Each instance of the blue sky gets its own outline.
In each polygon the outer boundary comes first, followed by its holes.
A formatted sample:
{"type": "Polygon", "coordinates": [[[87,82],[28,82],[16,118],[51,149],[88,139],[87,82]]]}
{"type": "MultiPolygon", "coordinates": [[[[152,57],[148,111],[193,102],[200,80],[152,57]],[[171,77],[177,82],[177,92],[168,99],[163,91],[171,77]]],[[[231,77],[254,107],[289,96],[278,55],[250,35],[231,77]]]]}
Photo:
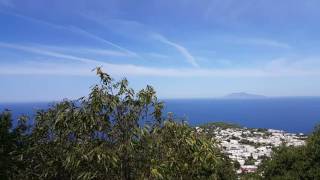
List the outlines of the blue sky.
{"type": "Polygon", "coordinates": [[[320,12],[318,8],[320,4],[319,0],[241,0],[174,0],[143,0],[139,1],[123,0],[70,0],[66,1],[62,0],[45,1],[41,0],[0,0],[0,102],[27,101],[49,101],[81,97],[88,93],[90,87],[98,81],[91,69],[100,66],[117,79],[127,76],[133,88],[138,89],[148,84],[155,87],[160,98],[205,98],[220,97],[233,92],[244,92],[275,96],[320,96],[320,79],[320,12]]]}

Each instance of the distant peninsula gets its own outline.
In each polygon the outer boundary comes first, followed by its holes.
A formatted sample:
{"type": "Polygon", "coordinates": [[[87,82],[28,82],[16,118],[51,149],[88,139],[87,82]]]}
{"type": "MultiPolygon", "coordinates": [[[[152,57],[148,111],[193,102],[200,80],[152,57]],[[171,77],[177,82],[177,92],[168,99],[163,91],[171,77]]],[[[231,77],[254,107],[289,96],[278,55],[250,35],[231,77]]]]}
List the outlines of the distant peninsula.
{"type": "Polygon", "coordinates": [[[225,96],[222,98],[231,99],[262,99],[267,98],[266,96],[254,94],[251,94],[243,92],[238,92],[236,93],[232,93],[225,96]]]}

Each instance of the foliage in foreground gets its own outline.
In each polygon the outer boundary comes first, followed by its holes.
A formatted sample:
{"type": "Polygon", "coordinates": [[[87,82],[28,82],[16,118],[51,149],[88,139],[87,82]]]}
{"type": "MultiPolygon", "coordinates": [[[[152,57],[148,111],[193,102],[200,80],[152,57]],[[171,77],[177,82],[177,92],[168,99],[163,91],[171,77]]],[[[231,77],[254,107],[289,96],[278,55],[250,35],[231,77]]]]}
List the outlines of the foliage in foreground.
{"type": "Polygon", "coordinates": [[[0,179],[6,179],[235,179],[235,173],[230,160],[219,151],[214,142],[203,134],[198,133],[184,123],[177,123],[170,117],[164,120],[162,113],[163,103],[158,101],[156,94],[152,87],[148,86],[137,93],[128,87],[128,82],[125,78],[119,82],[114,82],[109,75],[103,72],[98,67],[97,74],[101,80],[100,84],[93,87],[88,97],[75,102],[66,100],[53,106],[46,110],[38,111],[35,117],[33,127],[28,127],[26,123],[27,117],[22,117],[19,121],[18,126],[13,128],[11,124],[12,120],[9,111],[3,112],[0,116],[0,179]]]}
{"type": "Polygon", "coordinates": [[[272,154],[271,158],[262,163],[262,164],[259,168],[260,173],[263,175],[264,179],[286,179],[290,180],[295,179],[320,179],[320,126],[318,125],[315,129],[313,133],[308,138],[306,146],[294,147],[290,147],[282,146],[274,150],[272,154]]]}

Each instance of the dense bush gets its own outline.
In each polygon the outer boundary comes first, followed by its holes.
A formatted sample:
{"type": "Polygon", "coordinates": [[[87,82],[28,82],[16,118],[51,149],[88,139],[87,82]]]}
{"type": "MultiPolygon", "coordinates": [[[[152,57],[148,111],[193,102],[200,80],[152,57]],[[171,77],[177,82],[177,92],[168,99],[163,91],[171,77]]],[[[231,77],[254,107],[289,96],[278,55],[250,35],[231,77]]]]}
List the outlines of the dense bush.
{"type": "Polygon", "coordinates": [[[214,141],[183,123],[176,123],[171,117],[163,118],[162,111],[163,103],[158,101],[154,90],[150,85],[136,93],[128,86],[128,81],[124,79],[118,82],[114,82],[109,75],[97,68],[97,75],[101,78],[101,83],[93,87],[88,97],[81,98],[77,101],[70,101],[66,100],[57,104],[46,110],[37,111],[32,128],[26,125],[26,117],[21,118],[16,128],[11,126],[12,120],[8,111],[3,112],[0,116],[0,139],[1,143],[0,150],[0,179],[235,179],[235,173],[230,160],[219,151],[214,141]]]}
{"type": "Polygon", "coordinates": [[[25,163],[22,159],[22,155],[25,149],[27,141],[27,137],[26,133],[27,129],[26,121],[26,117],[22,116],[18,121],[18,125],[14,128],[12,128],[12,124],[11,113],[7,110],[0,114],[0,179],[15,179],[14,177],[19,174],[19,171],[25,167],[25,163]]]}
{"type": "Polygon", "coordinates": [[[270,158],[263,162],[259,169],[265,179],[289,179],[320,179],[320,126],[316,126],[315,130],[308,138],[306,146],[294,147],[290,147],[282,146],[274,150],[272,154],[271,158],[270,158]]]}

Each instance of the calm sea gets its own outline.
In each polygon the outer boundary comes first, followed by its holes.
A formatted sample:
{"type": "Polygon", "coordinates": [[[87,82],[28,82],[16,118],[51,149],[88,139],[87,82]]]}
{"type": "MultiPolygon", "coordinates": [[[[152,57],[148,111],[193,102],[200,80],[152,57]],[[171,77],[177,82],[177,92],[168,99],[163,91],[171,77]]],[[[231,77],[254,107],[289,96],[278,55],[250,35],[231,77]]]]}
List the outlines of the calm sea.
{"type": "MultiPolygon", "coordinates": [[[[242,100],[220,99],[194,99],[164,100],[166,104],[165,108],[165,112],[173,112],[176,118],[185,118],[189,123],[189,124],[194,126],[215,121],[221,121],[239,124],[248,127],[271,128],[284,130],[290,132],[297,132],[310,133],[315,125],[320,122],[320,98],[278,98],[258,99],[242,100]]],[[[7,108],[13,111],[14,117],[22,114],[31,115],[38,109],[47,108],[50,103],[0,103],[0,110],[7,108]]]]}

